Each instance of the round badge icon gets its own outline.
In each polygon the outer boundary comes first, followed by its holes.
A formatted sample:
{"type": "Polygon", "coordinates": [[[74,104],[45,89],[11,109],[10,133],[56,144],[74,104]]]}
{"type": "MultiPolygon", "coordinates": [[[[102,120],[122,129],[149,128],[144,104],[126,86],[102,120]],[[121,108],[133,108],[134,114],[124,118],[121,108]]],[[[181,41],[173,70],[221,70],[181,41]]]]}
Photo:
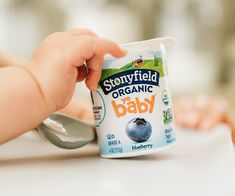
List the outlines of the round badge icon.
{"type": "Polygon", "coordinates": [[[164,104],[164,105],[168,106],[170,101],[169,95],[168,94],[166,90],[164,90],[162,94],[162,100],[164,104]]]}

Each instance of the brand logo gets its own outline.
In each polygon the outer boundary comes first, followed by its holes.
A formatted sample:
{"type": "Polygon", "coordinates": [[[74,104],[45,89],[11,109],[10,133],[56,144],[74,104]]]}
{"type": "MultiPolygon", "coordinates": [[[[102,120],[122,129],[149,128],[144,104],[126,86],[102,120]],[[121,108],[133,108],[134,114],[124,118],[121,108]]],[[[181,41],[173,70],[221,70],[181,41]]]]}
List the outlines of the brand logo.
{"type": "Polygon", "coordinates": [[[144,63],[142,55],[141,54],[139,58],[132,61],[132,65],[137,68],[141,67],[143,64],[144,63]]]}
{"type": "Polygon", "coordinates": [[[118,89],[121,88],[131,85],[148,84],[152,85],[159,86],[159,80],[160,76],[159,72],[153,70],[143,69],[136,69],[132,70],[129,70],[114,74],[103,80],[99,83],[101,88],[106,96],[109,93],[118,89]]]}

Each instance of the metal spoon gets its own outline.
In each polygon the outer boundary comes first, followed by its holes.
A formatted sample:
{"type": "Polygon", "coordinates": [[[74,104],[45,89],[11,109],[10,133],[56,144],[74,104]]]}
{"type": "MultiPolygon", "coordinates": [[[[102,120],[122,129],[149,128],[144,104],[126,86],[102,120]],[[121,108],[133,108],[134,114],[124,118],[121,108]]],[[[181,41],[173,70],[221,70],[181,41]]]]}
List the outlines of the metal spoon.
{"type": "Polygon", "coordinates": [[[95,139],[95,135],[94,126],[90,123],[83,122],[68,116],[57,113],[53,114],[49,117],[49,118],[45,120],[36,128],[41,136],[53,144],[61,148],[68,149],[74,149],[79,148],[89,143],[95,139]]]}

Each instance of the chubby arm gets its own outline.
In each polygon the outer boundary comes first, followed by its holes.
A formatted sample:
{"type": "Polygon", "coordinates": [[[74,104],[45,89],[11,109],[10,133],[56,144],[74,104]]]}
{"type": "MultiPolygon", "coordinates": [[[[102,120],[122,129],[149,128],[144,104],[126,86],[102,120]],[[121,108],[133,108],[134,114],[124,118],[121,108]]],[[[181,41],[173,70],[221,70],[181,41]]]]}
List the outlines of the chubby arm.
{"type": "Polygon", "coordinates": [[[12,66],[23,66],[23,64],[22,64],[18,61],[5,55],[0,51],[0,69],[1,67],[12,66]]]}
{"type": "Polygon", "coordinates": [[[52,113],[65,107],[70,101],[73,94],[76,82],[85,79],[86,86],[91,90],[96,90],[98,82],[100,78],[104,54],[109,53],[115,57],[123,57],[126,53],[116,43],[99,37],[91,31],[86,29],[75,29],[65,32],[55,33],[47,37],[39,46],[28,63],[24,66],[11,66],[0,69],[0,143],[10,140],[27,131],[35,127],[52,113]]]}
{"type": "Polygon", "coordinates": [[[44,99],[36,82],[25,68],[21,67],[16,67],[12,66],[12,67],[1,68],[0,71],[0,134],[0,143],[7,141],[14,138],[28,130],[29,130],[35,127],[54,110],[50,109],[44,99]]]}

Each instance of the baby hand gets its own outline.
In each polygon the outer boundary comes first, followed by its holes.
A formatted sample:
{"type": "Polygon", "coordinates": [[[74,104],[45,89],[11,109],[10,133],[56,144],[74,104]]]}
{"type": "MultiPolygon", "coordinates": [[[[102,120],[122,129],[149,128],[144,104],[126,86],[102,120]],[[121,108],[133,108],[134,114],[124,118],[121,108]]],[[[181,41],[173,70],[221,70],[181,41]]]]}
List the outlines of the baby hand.
{"type": "Polygon", "coordinates": [[[217,125],[221,123],[225,123],[229,125],[231,127],[232,133],[232,138],[234,145],[235,143],[235,118],[234,118],[231,110],[228,103],[225,99],[216,97],[217,98],[213,98],[206,96],[197,96],[199,97],[191,98],[185,98],[178,101],[175,105],[175,115],[176,123],[181,126],[186,127],[193,128],[197,128],[201,130],[209,130],[217,125]]]}
{"type": "Polygon", "coordinates": [[[127,53],[120,48],[117,44],[111,41],[101,38],[91,31],[86,29],[75,29],[68,31],[55,33],[49,36],[44,40],[42,42],[37,49],[29,62],[25,67],[28,72],[29,72],[36,82],[43,97],[53,112],[64,107],[70,100],[72,96],[76,82],[85,79],[86,86],[91,90],[96,90],[99,79],[100,79],[104,54],[109,53],[117,58],[123,56],[127,53]]]}

